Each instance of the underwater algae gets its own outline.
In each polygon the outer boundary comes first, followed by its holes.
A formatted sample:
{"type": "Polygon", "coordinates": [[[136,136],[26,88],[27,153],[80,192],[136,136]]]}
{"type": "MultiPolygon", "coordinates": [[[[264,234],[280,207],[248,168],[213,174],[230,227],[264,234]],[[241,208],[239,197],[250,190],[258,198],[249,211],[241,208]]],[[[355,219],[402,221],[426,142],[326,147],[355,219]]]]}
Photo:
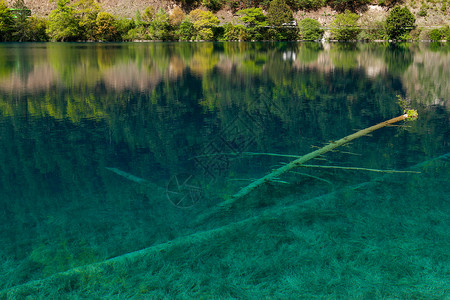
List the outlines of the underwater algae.
{"type": "Polygon", "coordinates": [[[55,299],[66,298],[151,299],[158,298],[190,299],[207,298],[221,299],[240,298],[288,298],[304,299],[319,298],[376,299],[389,298],[412,299],[445,299],[449,294],[448,280],[450,252],[449,237],[449,186],[441,183],[449,182],[450,153],[419,164],[409,169],[422,172],[418,174],[387,174],[370,181],[341,189],[337,191],[286,207],[270,208],[259,215],[210,230],[200,232],[104,261],[72,269],[52,276],[0,291],[0,299],[49,298],[55,299]],[[428,202],[422,201],[426,195],[428,202]]]}

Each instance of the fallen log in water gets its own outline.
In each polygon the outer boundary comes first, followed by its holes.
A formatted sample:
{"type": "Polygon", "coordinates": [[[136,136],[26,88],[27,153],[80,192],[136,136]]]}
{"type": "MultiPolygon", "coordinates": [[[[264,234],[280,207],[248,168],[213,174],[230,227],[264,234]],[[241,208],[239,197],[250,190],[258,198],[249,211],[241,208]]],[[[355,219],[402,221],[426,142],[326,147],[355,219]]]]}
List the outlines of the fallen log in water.
{"type": "Polygon", "coordinates": [[[239,200],[266,183],[278,179],[278,177],[294,168],[301,166],[303,163],[320,156],[334,149],[360,137],[367,135],[374,131],[384,127],[404,120],[408,118],[417,118],[416,114],[410,113],[409,112],[402,115],[380,123],[347,136],[337,141],[332,142],[325,146],[317,150],[303,156],[275,170],[263,177],[254,181],[240,190],[235,194],[225,201],[219,204],[221,206],[230,206],[235,202],[239,200]]]}

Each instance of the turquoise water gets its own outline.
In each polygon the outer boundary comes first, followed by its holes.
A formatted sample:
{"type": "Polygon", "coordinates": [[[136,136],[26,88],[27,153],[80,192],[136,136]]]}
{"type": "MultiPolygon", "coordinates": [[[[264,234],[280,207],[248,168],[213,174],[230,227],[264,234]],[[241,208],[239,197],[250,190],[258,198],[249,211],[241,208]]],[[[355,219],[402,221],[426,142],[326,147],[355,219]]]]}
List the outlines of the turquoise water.
{"type": "Polygon", "coordinates": [[[32,44],[0,44],[0,258],[0,297],[103,298],[256,298],[380,298],[443,299],[449,296],[449,161],[450,47],[446,44],[398,44],[234,43],[124,43],[120,44],[40,43],[32,44]],[[418,120],[384,128],[308,162],[312,165],[344,167],[339,169],[300,167],[260,187],[227,209],[219,205],[246,185],[290,161],[359,130],[403,114],[396,95],[406,98],[419,113],[418,120]],[[379,173],[366,169],[411,171],[420,173],[379,173]]]}

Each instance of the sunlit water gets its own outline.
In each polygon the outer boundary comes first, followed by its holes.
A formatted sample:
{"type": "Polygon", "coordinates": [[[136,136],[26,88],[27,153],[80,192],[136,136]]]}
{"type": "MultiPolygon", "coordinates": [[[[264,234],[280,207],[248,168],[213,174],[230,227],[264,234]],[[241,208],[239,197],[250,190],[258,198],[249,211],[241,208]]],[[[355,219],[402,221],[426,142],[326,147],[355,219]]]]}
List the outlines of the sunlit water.
{"type": "MultiPolygon", "coordinates": [[[[0,270],[0,289],[43,278],[74,267],[100,261],[207,229],[215,228],[262,213],[275,207],[299,202],[353,185],[372,180],[383,173],[336,169],[302,168],[270,183],[235,211],[203,219],[199,218],[242,187],[295,158],[275,155],[303,155],[358,130],[402,114],[396,95],[409,99],[411,107],[419,111],[419,120],[400,124],[405,126],[384,128],[308,163],[312,164],[389,170],[402,170],[449,152],[450,50],[449,45],[429,44],[384,45],[377,44],[228,43],[67,44],[0,44],[0,252],[3,264],[0,270]]],[[[435,174],[437,195],[448,206],[447,171],[435,174]]]]}

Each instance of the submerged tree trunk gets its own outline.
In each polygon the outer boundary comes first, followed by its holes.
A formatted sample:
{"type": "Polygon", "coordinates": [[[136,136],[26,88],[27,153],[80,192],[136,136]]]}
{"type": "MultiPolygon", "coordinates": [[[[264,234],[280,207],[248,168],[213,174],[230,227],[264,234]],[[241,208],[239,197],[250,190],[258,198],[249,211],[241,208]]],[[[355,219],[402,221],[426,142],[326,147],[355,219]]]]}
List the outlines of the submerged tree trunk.
{"type": "Polygon", "coordinates": [[[292,169],[299,166],[308,161],[326,153],[357,138],[364,136],[374,131],[394,123],[407,119],[409,116],[405,112],[405,114],[359,131],[355,133],[333,142],[315,151],[305,155],[273,171],[269,174],[261,178],[254,181],[229,198],[229,199],[219,204],[221,206],[229,206],[238,200],[249,194],[251,192],[267,182],[279,179],[278,177],[292,169]]]}

